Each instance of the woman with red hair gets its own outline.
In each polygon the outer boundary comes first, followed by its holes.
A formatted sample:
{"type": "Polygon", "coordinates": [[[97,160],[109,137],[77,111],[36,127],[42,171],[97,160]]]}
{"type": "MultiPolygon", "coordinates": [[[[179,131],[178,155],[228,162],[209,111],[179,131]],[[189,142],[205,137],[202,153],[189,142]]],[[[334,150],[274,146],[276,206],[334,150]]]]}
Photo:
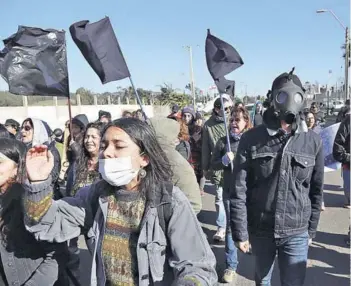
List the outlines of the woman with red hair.
{"type": "Polygon", "coordinates": [[[180,119],[181,120],[176,120],[179,122],[180,126],[180,131],[178,135],[178,139],[176,143],[176,149],[186,160],[190,160],[191,155],[191,151],[189,141],[190,138],[189,133],[188,127],[184,121],[180,119]]]}

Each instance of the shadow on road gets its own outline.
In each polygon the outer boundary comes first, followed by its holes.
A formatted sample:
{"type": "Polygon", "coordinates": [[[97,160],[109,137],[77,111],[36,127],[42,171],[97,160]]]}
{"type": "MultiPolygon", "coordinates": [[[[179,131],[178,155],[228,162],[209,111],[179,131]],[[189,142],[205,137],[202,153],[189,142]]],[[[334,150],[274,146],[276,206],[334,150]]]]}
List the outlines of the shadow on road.
{"type": "Polygon", "coordinates": [[[345,203],[346,202],[345,197],[343,192],[333,193],[328,192],[324,192],[323,196],[324,198],[324,202],[326,207],[338,207],[342,208],[345,203]]]}
{"type": "Polygon", "coordinates": [[[344,248],[349,248],[346,243],[347,233],[345,233],[345,235],[336,234],[334,233],[330,233],[318,231],[314,240],[314,244],[323,243],[321,244],[331,245],[344,248]]]}
{"type": "Polygon", "coordinates": [[[327,191],[342,191],[342,190],[341,186],[337,185],[324,184],[324,190],[327,191]]]}
{"type": "Polygon", "coordinates": [[[309,259],[315,260],[323,263],[323,265],[327,265],[326,267],[320,266],[308,265],[311,266],[307,269],[308,273],[308,281],[306,281],[305,285],[320,285],[321,281],[323,281],[323,285],[336,285],[341,286],[345,285],[350,285],[350,279],[345,276],[350,274],[350,257],[348,253],[341,253],[332,249],[328,249],[321,245],[315,243],[313,247],[310,248],[309,253],[309,259]],[[339,276],[343,275],[344,277],[339,276]]]}
{"type": "Polygon", "coordinates": [[[91,264],[92,260],[90,252],[86,249],[80,249],[80,275],[79,279],[82,286],[86,285],[90,285],[91,271],[91,264]]]}
{"type": "Polygon", "coordinates": [[[209,224],[215,226],[216,226],[216,212],[214,211],[205,210],[201,210],[201,212],[197,215],[199,223],[209,224]]]}

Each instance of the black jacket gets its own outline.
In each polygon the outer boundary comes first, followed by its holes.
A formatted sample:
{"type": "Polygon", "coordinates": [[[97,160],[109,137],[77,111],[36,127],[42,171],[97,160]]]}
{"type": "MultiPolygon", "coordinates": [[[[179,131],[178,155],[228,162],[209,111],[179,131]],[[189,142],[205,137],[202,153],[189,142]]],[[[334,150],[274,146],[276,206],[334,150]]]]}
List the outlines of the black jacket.
{"type": "Polygon", "coordinates": [[[349,106],[345,106],[341,108],[337,116],[336,123],[342,122],[345,118],[347,116],[347,112],[348,112],[350,108],[349,106]]]}
{"type": "Polygon", "coordinates": [[[349,168],[350,168],[350,115],[347,115],[345,119],[341,122],[337,133],[335,139],[333,147],[333,155],[335,159],[336,160],[349,168]]]}
{"type": "Polygon", "coordinates": [[[262,124],[263,122],[263,118],[262,114],[258,113],[259,114],[255,114],[254,119],[254,123],[253,121],[254,127],[255,127],[262,124]]]}
{"type": "Polygon", "coordinates": [[[189,161],[191,154],[190,146],[189,142],[183,140],[176,146],[176,150],[188,161],[189,161]]]}
{"type": "Polygon", "coordinates": [[[279,238],[302,233],[308,230],[310,236],[314,238],[319,220],[323,193],[324,161],[322,143],[319,135],[312,131],[300,131],[287,138],[286,135],[270,134],[265,124],[245,132],[241,138],[235,159],[232,179],[230,208],[232,233],[234,241],[244,241],[248,239],[248,234],[260,235],[279,238]]]}
{"type": "MultiPolygon", "coordinates": [[[[227,152],[227,142],[226,137],[222,137],[217,143],[215,147],[215,149],[212,155],[212,159],[211,166],[214,171],[218,171],[223,170],[223,185],[224,192],[229,192],[230,187],[231,183],[231,178],[233,174],[231,169],[231,165],[229,164],[228,166],[224,166],[222,162],[222,158],[227,152]]],[[[239,143],[239,140],[235,140],[235,139],[231,137],[230,140],[230,148],[234,155],[236,154],[239,143]]]]}

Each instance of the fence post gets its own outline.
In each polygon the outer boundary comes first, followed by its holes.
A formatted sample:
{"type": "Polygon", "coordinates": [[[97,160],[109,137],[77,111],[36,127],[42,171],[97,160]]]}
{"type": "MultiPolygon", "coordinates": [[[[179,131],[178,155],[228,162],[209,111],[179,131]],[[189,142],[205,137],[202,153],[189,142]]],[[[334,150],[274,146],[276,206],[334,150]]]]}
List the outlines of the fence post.
{"type": "Polygon", "coordinates": [[[81,104],[81,99],[80,94],[76,94],[77,104],[77,106],[80,106],[81,104]]]}
{"type": "Polygon", "coordinates": [[[28,107],[28,100],[27,96],[23,96],[22,98],[23,102],[23,105],[24,107],[28,107]]]}

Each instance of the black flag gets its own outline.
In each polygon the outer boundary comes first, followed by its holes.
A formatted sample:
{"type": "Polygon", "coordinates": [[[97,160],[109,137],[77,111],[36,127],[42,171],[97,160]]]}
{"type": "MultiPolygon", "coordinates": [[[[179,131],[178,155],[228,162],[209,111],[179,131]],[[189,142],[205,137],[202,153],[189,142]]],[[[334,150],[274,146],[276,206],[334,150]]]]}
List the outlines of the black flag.
{"type": "Polygon", "coordinates": [[[17,33],[4,40],[4,48],[0,53],[0,75],[8,82],[10,92],[16,94],[25,95],[62,96],[69,97],[69,92],[67,62],[65,39],[65,32],[51,29],[46,30],[33,27],[19,26],[17,33]]]}
{"type": "Polygon", "coordinates": [[[103,84],[113,81],[130,77],[130,73],[124,58],[118,42],[113,30],[112,26],[108,17],[94,23],[90,23],[86,20],[75,23],[70,26],[70,32],[73,40],[80,50],[83,55],[100,79],[103,84]]]}
{"type": "Polygon", "coordinates": [[[234,47],[212,35],[211,34],[208,28],[208,34],[206,40],[205,50],[208,69],[212,77],[215,81],[226,75],[230,73],[244,64],[242,59],[239,54],[234,47]]]}
{"type": "Polygon", "coordinates": [[[235,96],[235,81],[229,80],[227,80],[224,76],[215,81],[215,83],[218,89],[219,93],[223,94],[227,94],[233,97],[235,96]]]}

